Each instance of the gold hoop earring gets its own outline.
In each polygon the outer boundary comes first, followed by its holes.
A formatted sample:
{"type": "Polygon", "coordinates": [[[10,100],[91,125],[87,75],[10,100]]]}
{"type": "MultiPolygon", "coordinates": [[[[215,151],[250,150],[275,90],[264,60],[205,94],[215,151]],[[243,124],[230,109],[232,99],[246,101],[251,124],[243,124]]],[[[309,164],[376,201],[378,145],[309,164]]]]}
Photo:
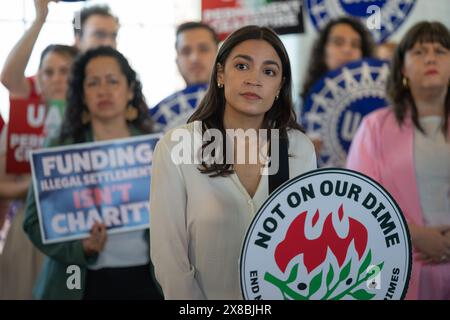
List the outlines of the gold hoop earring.
{"type": "Polygon", "coordinates": [[[132,121],[137,119],[138,115],[138,110],[134,107],[131,105],[129,105],[126,110],[126,119],[131,122],[132,121]]]}
{"type": "Polygon", "coordinates": [[[82,111],[81,120],[82,124],[85,125],[89,123],[91,119],[91,116],[89,112],[85,110],[82,111]]]}
{"type": "Polygon", "coordinates": [[[402,82],[404,88],[406,89],[410,88],[409,87],[408,79],[405,77],[403,77],[402,82]]]}

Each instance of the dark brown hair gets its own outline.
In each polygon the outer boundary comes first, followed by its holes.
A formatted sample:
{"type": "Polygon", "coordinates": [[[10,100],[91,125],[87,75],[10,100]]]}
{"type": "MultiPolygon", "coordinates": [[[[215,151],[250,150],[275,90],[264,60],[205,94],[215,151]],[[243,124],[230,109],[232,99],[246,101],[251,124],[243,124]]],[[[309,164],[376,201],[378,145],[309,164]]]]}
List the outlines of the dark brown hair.
{"type": "MultiPolygon", "coordinates": [[[[394,54],[390,69],[390,73],[387,82],[387,95],[392,105],[392,107],[399,125],[402,125],[406,117],[410,113],[411,117],[415,127],[423,133],[425,133],[419,122],[418,117],[418,110],[409,88],[403,85],[403,77],[402,70],[404,65],[406,53],[413,48],[416,43],[430,43],[435,42],[450,50],[450,34],[448,29],[440,22],[420,22],[411,27],[399,44],[394,54]]],[[[447,88],[447,94],[445,100],[445,110],[444,123],[442,130],[445,136],[448,128],[448,118],[450,110],[450,96],[449,92],[450,88],[447,88]]]]}
{"type": "Polygon", "coordinates": [[[119,25],[119,20],[117,16],[113,15],[109,6],[105,5],[95,5],[93,6],[86,7],[79,11],[75,13],[75,17],[73,19],[72,23],[73,25],[74,35],[82,36],[83,32],[83,28],[85,23],[89,17],[97,15],[105,17],[112,17],[119,25]],[[78,23],[79,21],[79,25],[77,25],[78,23]]]}
{"type": "MultiPolygon", "coordinates": [[[[269,129],[280,129],[280,138],[287,138],[287,128],[297,129],[303,131],[297,122],[293,106],[291,93],[292,87],[292,78],[290,62],[286,49],[280,39],[274,31],[267,27],[251,26],[245,26],[235,31],[224,41],[217,54],[208,89],[205,96],[198,107],[195,112],[187,122],[202,121],[202,130],[213,129],[219,129],[224,137],[226,137],[225,129],[223,123],[225,106],[226,102],[223,88],[218,88],[217,83],[217,74],[218,64],[224,67],[227,59],[234,48],[241,43],[247,40],[263,40],[268,42],[274,49],[277,53],[281,61],[283,82],[279,94],[279,98],[275,100],[271,108],[264,116],[263,127],[269,129]]],[[[210,174],[211,177],[220,176],[227,176],[233,172],[232,164],[216,164],[208,165],[204,162],[199,170],[203,173],[210,174]]],[[[224,144],[223,149],[224,160],[226,157],[225,152],[226,148],[224,144]]],[[[203,149],[208,145],[213,142],[210,142],[203,145],[203,149]]],[[[223,142],[225,144],[225,138],[223,142]]]]}
{"type": "Polygon", "coordinates": [[[39,69],[41,69],[44,58],[50,53],[54,53],[59,54],[59,55],[68,57],[72,60],[75,59],[78,54],[78,50],[76,47],[64,45],[56,44],[51,44],[53,45],[49,45],[42,51],[39,62],[39,69]]]}
{"type": "Polygon", "coordinates": [[[210,32],[212,38],[217,47],[219,43],[219,39],[217,34],[213,28],[207,24],[202,22],[185,22],[177,27],[176,32],[176,36],[175,49],[178,49],[178,36],[183,32],[195,29],[204,29],[210,32]]]}
{"type": "Polygon", "coordinates": [[[358,33],[361,39],[361,47],[362,57],[374,57],[374,52],[375,44],[372,36],[368,29],[357,19],[350,17],[339,17],[341,18],[334,19],[328,22],[324,28],[320,31],[319,36],[315,41],[311,52],[309,65],[301,94],[304,101],[306,100],[306,96],[313,85],[329,70],[325,62],[325,47],[328,41],[329,36],[334,26],[341,24],[345,24],[349,26],[358,33]]]}

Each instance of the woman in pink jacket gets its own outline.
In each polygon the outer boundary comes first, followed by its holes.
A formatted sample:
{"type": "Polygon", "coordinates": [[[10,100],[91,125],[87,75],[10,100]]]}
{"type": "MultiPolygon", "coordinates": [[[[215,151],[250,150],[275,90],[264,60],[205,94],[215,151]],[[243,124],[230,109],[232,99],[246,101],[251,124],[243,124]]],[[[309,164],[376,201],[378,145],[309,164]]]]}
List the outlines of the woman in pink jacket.
{"type": "Polygon", "coordinates": [[[407,33],[397,48],[391,67],[391,72],[387,86],[387,93],[393,106],[376,111],[365,117],[353,141],[347,161],[347,167],[365,173],[379,182],[389,191],[399,204],[408,222],[414,251],[413,269],[407,299],[450,299],[450,107],[450,32],[443,24],[436,22],[422,22],[413,26],[407,33]]]}

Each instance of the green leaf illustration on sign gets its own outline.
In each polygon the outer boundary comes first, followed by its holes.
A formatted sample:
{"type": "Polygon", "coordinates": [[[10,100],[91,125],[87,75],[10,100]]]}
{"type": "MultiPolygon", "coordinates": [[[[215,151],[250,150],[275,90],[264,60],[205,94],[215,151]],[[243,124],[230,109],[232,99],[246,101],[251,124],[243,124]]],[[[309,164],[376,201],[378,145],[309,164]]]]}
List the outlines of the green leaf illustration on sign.
{"type": "Polygon", "coordinates": [[[339,281],[343,281],[343,280],[347,279],[348,276],[350,272],[351,266],[351,259],[342,270],[339,276],[339,281]]]}
{"type": "Polygon", "coordinates": [[[334,277],[334,271],[332,266],[331,264],[329,270],[327,274],[326,283],[327,289],[328,289],[334,277]]]}
{"type": "Polygon", "coordinates": [[[321,286],[322,282],[322,273],[323,273],[322,271],[314,277],[311,281],[310,286],[308,297],[309,298],[315,293],[316,293],[321,286]]]}
{"type": "Polygon", "coordinates": [[[375,295],[375,294],[370,293],[363,289],[361,289],[354,292],[348,294],[358,300],[368,300],[372,299],[375,295]]]}
{"type": "Polygon", "coordinates": [[[371,261],[371,251],[370,249],[360,268],[359,269],[358,273],[359,275],[363,273],[367,268],[369,265],[371,261]]]}

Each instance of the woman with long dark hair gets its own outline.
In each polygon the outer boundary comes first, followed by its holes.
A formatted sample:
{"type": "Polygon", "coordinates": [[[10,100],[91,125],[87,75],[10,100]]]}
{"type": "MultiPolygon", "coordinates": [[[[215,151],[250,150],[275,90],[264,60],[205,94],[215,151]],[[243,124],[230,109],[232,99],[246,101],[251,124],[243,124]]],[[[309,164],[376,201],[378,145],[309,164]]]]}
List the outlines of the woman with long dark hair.
{"type": "Polygon", "coordinates": [[[380,182],[395,198],[407,219],[414,251],[413,269],[407,297],[411,299],[450,299],[450,126],[450,31],[440,22],[420,22],[409,29],[397,48],[392,63],[387,85],[387,93],[392,106],[375,111],[365,117],[352,143],[348,158],[347,167],[365,173],[380,182]]]}
{"type": "MultiPolygon", "coordinates": [[[[302,109],[303,104],[306,100],[310,91],[317,81],[329,71],[337,69],[347,63],[364,58],[374,57],[374,50],[375,46],[373,38],[369,31],[361,21],[351,17],[341,17],[329,21],[319,33],[311,51],[310,58],[301,94],[300,104],[299,108],[303,118],[305,115],[302,109]]],[[[322,137],[314,136],[310,136],[315,146],[318,155],[322,148],[322,137]]]]}
{"type": "MultiPolygon", "coordinates": [[[[316,159],[312,143],[302,132],[296,121],[291,98],[291,69],[288,55],[279,37],[270,29],[264,27],[246,26],[232,33],[219,48],[207,93],[187,125],[168,132],[159,142],[154,153],[150,202],[151,210],[151,253],[155,266],[155,274],[167,299],[240,299],[238,263],[242,241],[252,218],[269,194],[268,177],[261,174],[268,163],[259,157],[253,162],[249,160],[239,161],[238,153],[243,151],[251,159],[251,145],[258,145],[256,149],[268,156],[261,138],[252,139],[265,129],[271,137],[278,136],[288,142],[288,150],[285,159],[289,167],[288,175],[292,177],[316,168],[316,159]],[[186,138],[181,143],[187,152],[193,148],[192,154],[199,162],[179,161],[179,146],[176,142],[177,136],[186,138]],[[197,144],[193,139],[200,137],[215,137],[197,144]],[[230,136],[239,131],[244,135],[230,136]]],[[[268,144],[277,144],[272,138],[268,144]]],[[[278,151],[271,148],[272,156],[278,151]]],[[[276,164],[272,157],[271,166],[276,164]]]]}
{"type": "MultiPolygon", "coordinates": [[[[148,115],[148,108],[142,92],[142,85],[135,72],[131,67],[125,57],[118,51],[109,47],[101,47],[97,49],[91,50],[78,59],[74,65],[71,76],[67,98],[67,104],[64,121],[59,138],[59,143],[63,143],[69,139],[75,143],[86,142],[86,132],[92,130],[95,136],[97,126],[103,125],[103,122],[98,122],[96,118],[91,121],[93,116],[95,117],[97,112],[101,112],[101,110],[96,110],[95,106],[89,106],[86,99],[89,98],[90,88],[95,88],[99,86],[98,80],[93,75],[91,80],[88,78],[89,64],[93,59],[102,60],[115,60],[119,69],[114,71],[120,71],[119,75],[125,79],[127,84],[127,92],[117,92],[115,89],[111,90],[111,94],[120,96],[111,96],[112,103],[116,99],[120,99],[121,105],[117,106],[125,117],[106,119],[100,118],[105,121],[115,119],[120,125],[114,127],[113,134],[118,135],[119,130],[123,131],[123,135],[129,135],[130,128],[134,128],[144,133],[148,133],[152,132],[152,123],[148,115]]],[[[117,77],[110,76],[107,80],[112,88],[119,85],[117,77]]],[[[98,92],[93,92],[93,98],[96,99],[95,94],[98,92]]],[[[103,66],[100,62],[98,66],[103,66]]]]}
{"type": "Polygon", "coordinates": [[[327,72],[338,68],[346,63],[368,57],[373,57],[375,48],[374,40],[368,29],[357,19],[350,17],[341,17],[332,20],[326,24],[324,28],[320,31],[311,51],[309,66],[307,70],[301,95],[304,101],[309,91],[316,82],[327,72]]]}
{"type": "MultiPolygon", "coordinates": [[[[27,199],[24,228],[30,239],[47,256],[35,290],[36,299],[161,299],[156,283],[152,279],[151,271],[152,267],[149,255],[148,230],[141,230],[107,235],[105,224],[97,222],[92,227],[90,236],[85,239],[52,244],[43,244],[40,231],[34,192],[30,188],[27,199]],[[75,264],[81,269],[81,290],[69,290],[66,284],[67,278],[67,267],[75,264]]],[[[110,47],[100,47],[86,52],[74,63],[69,84],[65,117],[59,139],[50,145],[66,145],[86,142],[119,139],[151,132],[151,124],[146,103],[141,91],[141,84],[135,72],[122,54],[110,47]]]]}

